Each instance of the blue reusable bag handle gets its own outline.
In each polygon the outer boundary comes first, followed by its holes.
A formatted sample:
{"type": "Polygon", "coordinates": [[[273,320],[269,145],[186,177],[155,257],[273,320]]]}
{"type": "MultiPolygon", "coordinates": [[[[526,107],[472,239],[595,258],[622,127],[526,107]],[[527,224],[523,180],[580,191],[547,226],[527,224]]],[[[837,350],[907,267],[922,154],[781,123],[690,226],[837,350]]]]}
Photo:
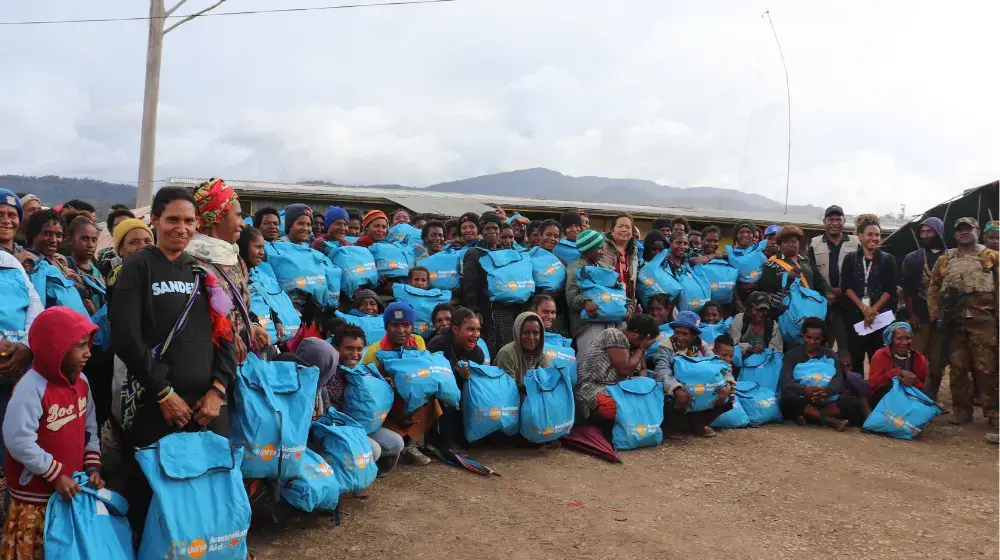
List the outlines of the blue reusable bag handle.
{"type": "MultiPolygon", "coordinates": [[[[126,499],[117,493],[110,490],[103,492],[89,485],[89,474],[79,471],[72,474],[72,479],[79,484],[81,493],[87,494],[104,503],[108,509],[113,515],[121,517],[127,515],[128,511],[128,503],[126,499]]],[[[54,493],[50,499],[63,499],[58,493],[54,493]]]]}

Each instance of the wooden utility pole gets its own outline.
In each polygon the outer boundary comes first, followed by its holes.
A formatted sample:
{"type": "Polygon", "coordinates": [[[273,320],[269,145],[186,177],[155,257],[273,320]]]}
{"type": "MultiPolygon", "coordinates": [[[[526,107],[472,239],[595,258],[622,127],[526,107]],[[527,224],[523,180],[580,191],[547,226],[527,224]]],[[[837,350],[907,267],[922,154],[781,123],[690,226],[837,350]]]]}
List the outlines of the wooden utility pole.
{"type": "Polygon", "coordinates": [[[181,0],[169,10],[165,10],[164,0],[150,0],[149,29],[140,149],[138,185],[136,207],[151,205],[153,193],[157,115],[163,41],[164,35],[179,26],[221,5],[226,0],[219,0],[207,8],[185,17],[176,23],[165,29],[166,18],[173,14],[187,0],[181,0]]]}

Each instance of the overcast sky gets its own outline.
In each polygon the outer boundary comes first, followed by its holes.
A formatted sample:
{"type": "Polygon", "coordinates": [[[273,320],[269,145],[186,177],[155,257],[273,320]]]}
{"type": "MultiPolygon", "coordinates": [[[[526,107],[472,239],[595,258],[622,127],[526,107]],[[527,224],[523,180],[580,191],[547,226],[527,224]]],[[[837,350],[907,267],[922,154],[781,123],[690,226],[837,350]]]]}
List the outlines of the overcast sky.
{"type": "MultiPolygon", "coordinates": [[[[791,204],[841,204],[850,212],[895,212],[903,202],[910,214],[1000,176],[1000,74],[997,70],[1000,2],[869,2],[598,0],[462,0],[447,4],[206,18],[187,23],[166,36],[162,75],[156,177],[215,175],[233,179],[300,180],[421,185],[519,168],[546,167],[568,174],[644,178],[679,187],[707,185],[752,191],[780,201],[784,198],[787,140],[785,83],[777,50],[763,11],[770,8],[789,68],[792,103],[791,204]]],[[[0,173],[77,176],[136,182],[147,33],[145,21],[0,28],[0,173]]],[[[4,2],[0,21],[147,15],[140,0],[4,2]]],[[[218,11],[333,5],[342,0],[228,0],[218,11]]],[[[190,0],[179,12],[188,13],[210,4],[209,0],[190,0]]]]}

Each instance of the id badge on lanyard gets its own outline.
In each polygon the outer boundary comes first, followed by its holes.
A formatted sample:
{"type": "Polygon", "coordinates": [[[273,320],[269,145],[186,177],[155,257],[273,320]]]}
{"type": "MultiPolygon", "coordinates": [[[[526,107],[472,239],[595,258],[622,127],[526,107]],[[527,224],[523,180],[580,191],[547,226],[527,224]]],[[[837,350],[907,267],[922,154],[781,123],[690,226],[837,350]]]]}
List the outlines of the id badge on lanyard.
{"type": "Polygon", "coordinates": [[[868,294],[868,283],[869,277],[873,264],[873,260],[869,261],[863,257],[864,283],[864,295],[861,301],[865,307],[871,307],[871,299],[868,294]]]}

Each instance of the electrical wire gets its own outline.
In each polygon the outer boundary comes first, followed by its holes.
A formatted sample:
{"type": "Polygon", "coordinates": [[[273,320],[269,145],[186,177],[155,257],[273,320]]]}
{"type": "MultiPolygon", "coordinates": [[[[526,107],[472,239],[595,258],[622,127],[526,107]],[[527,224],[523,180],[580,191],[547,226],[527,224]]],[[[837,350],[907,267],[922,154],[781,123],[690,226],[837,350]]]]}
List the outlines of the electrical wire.
{"type": "MultiPolygon", "coordinates": [[[[314,7],[286,8],[258,10],[252,10],[221,12],[208,12],[195,17],[212,17],[261,14],[272,13],[285,13],[319,11],[376,7],[391,7],[411,5],[453,3],[459,0],[398,0],[397,1],[369,4],[349,4],[314,7]]],[[[114,22],[147,21],[152,19],[148,16],[138,16],[134,17],[102,18],[63,20],[0,21],[0,26],[52,25],[57,24],[76,24],[114,22]]],[[[185,18],[195,16],[195,14],[176,15],[172,14],[157,19],[185,18]]]]}

